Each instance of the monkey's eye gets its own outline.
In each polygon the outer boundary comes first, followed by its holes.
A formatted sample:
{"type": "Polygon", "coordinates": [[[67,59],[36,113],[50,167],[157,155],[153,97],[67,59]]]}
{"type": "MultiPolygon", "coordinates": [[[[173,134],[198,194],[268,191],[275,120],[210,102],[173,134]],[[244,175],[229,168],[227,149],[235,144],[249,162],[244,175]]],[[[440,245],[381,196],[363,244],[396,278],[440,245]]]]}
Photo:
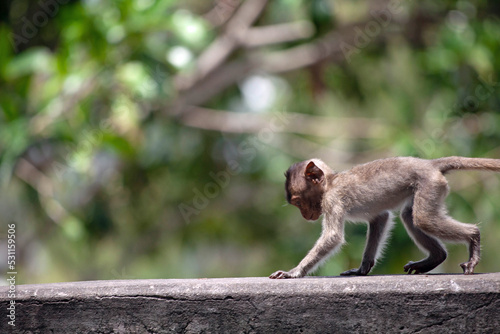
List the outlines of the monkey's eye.
{"type": "Polygon", "coordinates": [[[301,201],[299,200],[295,200],[292,202],[292,206],[293,205],[299,208],[301,207],[301,201]]]}

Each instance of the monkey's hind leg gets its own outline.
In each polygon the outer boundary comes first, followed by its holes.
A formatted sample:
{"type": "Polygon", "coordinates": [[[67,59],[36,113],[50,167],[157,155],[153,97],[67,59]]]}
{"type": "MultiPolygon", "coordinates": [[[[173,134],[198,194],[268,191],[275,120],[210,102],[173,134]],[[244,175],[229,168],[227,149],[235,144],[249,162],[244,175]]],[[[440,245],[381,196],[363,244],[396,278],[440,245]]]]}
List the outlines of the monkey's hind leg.
{"type": "Polygon", "coordinates": [[[438,238],[442,240],[453,242],[462,242],[468,244],[469,248],[469,261],[461,264],[464,274],[473,274],[475,266],[478,264],[480,257],[480,232],[476,225],[460,223],[447,215],[444,205],[444,199],[448,192],[448,186],[445,177],[441,175],[430,180],[423,182],[419,185],[414,197],[413,204],[413,219],[414,227],[424,232],[430,236],[438,238]]]}
{"type": "Polygon", "coordinates": [[[413,213],[412,206],[408,205],[401,211],[401,218],[407,231],[417,245],[420,249],[429,253],[428,257],[422,260],[415,262],[411,261],[404,266],[404,271],[410,274],[418,274],[428,272],[435,268],[445,260],[447,256],[447,252],[442,244],[439,240],[428,235],[414,225],[413,218],[413,213]]]}
{"type": "Polygon", "coordinates": [[[472,226],[474,231],[471,234],[469,244],[469,261],[460,264],[465,274],[473,274],[475,266],[477,265],[480,259],[480,231],[476,226],[472,226]]]}
{"type": "Polygon", "coordinates": [[[438,218],[437,224],[438,224],[439,228],[432,232],[436,236],[443,240],[451,242],[462,242],[467,244],[469,249],[469,261],[459,264],[463,270],[464,274],[473,274],[475,266],[477,265],[480,259],[480,231],[476,225],[462,223],[442,213],[438,218]]]}

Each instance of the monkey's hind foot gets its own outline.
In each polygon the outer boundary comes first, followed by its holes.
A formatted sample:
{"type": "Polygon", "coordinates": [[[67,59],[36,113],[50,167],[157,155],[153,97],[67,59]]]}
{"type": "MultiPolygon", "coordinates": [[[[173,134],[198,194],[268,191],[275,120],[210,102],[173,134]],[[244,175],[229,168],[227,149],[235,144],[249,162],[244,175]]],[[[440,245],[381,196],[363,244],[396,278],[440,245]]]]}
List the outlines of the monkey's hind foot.
{"type": "Polygon", "coordinates": [[[468,261],[470,262],[465,262],[460,264],[463,270],[465,275],[469,275],[474,274],[474,267],[475,267],[477,263],[472,262],[474,261],[468,261]]]}
{"type": "Polygon", "coordinates": [[[436,264],[432,264],[427,261],[424,260],[422,261],[415,262],[411,261],[404,266],[404,271],[408,273],[409,274],[422,274],[427,272],[433,269],[437,266],[436,264]]]}

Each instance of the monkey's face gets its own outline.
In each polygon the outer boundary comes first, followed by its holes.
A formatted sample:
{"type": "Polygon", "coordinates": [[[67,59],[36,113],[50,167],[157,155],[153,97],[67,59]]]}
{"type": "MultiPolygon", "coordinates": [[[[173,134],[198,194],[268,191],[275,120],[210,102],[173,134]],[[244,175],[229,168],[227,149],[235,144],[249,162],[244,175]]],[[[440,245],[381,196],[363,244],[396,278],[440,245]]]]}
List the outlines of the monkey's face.
{"type": "Polygon", "coordinates": [[[305,219],[311,221],[317,220],[322,213],[322,206],[321,204],[324,192],[324,172],[312,162],[305,161],[303,162],[292,165],[285,174],[286,178],[285,187],[287,201],[298,208],[305,219]]]}

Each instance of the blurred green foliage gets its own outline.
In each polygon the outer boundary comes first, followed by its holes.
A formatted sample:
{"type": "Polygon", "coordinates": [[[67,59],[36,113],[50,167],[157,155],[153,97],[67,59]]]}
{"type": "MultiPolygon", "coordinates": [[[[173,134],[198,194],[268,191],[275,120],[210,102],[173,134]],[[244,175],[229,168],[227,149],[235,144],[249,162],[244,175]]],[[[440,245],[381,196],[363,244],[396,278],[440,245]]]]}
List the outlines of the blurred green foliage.
{"type": "MultiPolygon", "coordinates": [[[[262,276],[297,265],[320,234],[320,224],[305,224],[295,208],[284,205],[283,172],[294,162],[317,155],[337,170],[377,158],[400,155],[430,158],[452,155],[500,158],[500,7],[496,1],[400,1],[400,23],[380,28],[378,35],[339,61],[329,59],[288,72],[274,74],[259,70],[219,91],[199,106],[229,111],[228,116],[243,114],[274,116],[286,128],[280,114],[320,116],[341,128],[346,120],[359,124],[354,131],[316,137],[314,128],[307,133],[215,131],[189,125],[170,110],[179,98],[178,79],[195,71],[197,59],[225,29],[219,23],[237,7],[239,1],[122,0],[118,1],[8,0],[1,3],[0,28],[0,209],[2,253],[8,224],[16,223],[18,284],[92,279],[262,276]]],[[[449,176],[452,192],[447,200],[451,214],[461,222],[481,222],[483,258],[476,271],[500,271],[497,256],[500,230],[500,177],[489,173],[462,172],[449,176]]],[[[361,21],[378,22],[370,1],[326,0],[278,0],[269,3],[255,25],[262,26],[298,21],[310,22],[315,31],[309,38],[261,48],[264,53],[309,43],[339,27],[361,21]]],[[[399,274],[406,262],[424,257],[398,223],[374,274],[399,274]]],[[[365,240],[366,226],[347,224],[346,233],[347,245],[315,274],[334,275],[359,265],[365,240]]],[[[450,256],[437,272],[460,272],[458,264],[468,257],[464,245],[449,245],[450,256]]],[[[236,51],[227,61],[252,56],[252,48],[236,51]]],[[[7,273],[6,263],[0,263],[1,273],[7,273]]]]}

